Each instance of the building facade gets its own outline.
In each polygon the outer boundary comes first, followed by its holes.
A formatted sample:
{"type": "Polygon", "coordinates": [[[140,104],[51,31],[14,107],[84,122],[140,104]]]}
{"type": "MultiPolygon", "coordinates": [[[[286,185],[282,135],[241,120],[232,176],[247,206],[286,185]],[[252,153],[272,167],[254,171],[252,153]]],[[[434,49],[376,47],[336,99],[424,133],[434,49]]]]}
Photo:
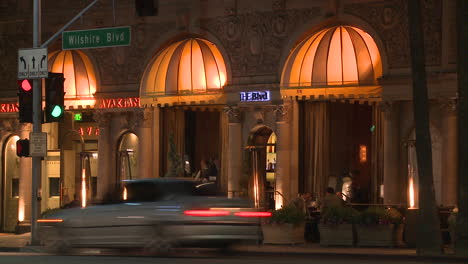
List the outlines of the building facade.
{"type": "MultiPolygon", "coordinates": [[[[319,200],[328,185],[346,193],[352,185],[352,201],[362,203],[379,203],[417,207],[418,174],[415,159],[411,72],[406,0],[333,0],[327,1],[275,0],[248,1],[240,0],[178,0],[140,1],[100,1],[71,26],[69,30],[129,26],[131,30],[130,46],[72,50],[62,50],[62,38],[53,41],[48,48],[49,71],[64,73],[66,116],[61,122],[43,124],[43,131],[48,132],[48,155],[44,158],[40,192],[42,211],[72,204],[86,205],[110,199],[121,193],[120,181],[128,179],[160,177],[195,177],[215,181],[228,196],[248,196],[260,207],[278,208],[302,192],[310,192],[319,200]]],[[[456,206],[457,151],[455,1],[423,1],[423,19],[430,108],[434,181],[437,205],[456,206]]],[[[29,137],[32,125],[19,123],[17,113],[17,49],[32,47],[32,1],[6,1],[0,5],[1,21],[0,51],[4,62],[0,66],[1,95],[0,108],[2,156],[0,230],[11,231],[30,220],[31,180],[31,160],[15,156],[15,140],[29,137]]],[[[42,1],[42,41],[47,39],[87,4],[69,0],[53,3],[42,1]]]]}

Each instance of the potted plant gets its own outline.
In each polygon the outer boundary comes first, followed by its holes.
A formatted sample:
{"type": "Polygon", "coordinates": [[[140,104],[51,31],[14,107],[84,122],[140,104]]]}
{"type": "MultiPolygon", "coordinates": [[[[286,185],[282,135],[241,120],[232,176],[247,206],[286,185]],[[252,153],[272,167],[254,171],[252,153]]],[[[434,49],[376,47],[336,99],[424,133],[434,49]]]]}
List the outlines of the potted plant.
{"type": "Polygon", "coordinates": [[[304,239],[305,223],[306,215],[301,210],[296,207],[292,205],[288,205],[280,208],[280,209],[272,211],[272,215],[269,219],[262,223],[262,229],[264,238],[263,243],[268,244],[292,244],[305,243],[304,239]]]}
{"type": "Polygon", "coordinates": [[[360,213],[356,227],[357,241],[358,246],[384,246],[393,247],[397,242],[397,226],[401,224],[403,217],[395,208],[387,208],[374,206],[373,205],[360,213]]]}
{"type": "Polygon", "coordinates": [[[351,207],[346,206],[344,207],[331,207],[324,211],[321,215],[321,219],[319,224],[320,242],[320,246],[353,246],[355,239],[353,224],[356,220],[358,213],[356,210],[351,207]]]}

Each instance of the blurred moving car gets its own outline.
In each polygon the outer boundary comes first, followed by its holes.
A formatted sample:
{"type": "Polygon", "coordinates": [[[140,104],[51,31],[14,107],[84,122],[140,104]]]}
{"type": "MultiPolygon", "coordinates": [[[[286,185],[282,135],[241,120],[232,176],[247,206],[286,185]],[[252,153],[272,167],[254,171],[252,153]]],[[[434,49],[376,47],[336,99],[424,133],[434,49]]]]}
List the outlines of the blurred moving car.
{"type": "Polygon", "coordinates": [[[175,247],[191,246],[196,247],[227,247],[235,243],[243,241],[262,241],[262,235],[259,218],[272,216],[270,212],[259,211],[252,207],[251,202],[245,199],[216,196],[216,187],[214,183],[205,183],[184,179],[159,178],[124,181],[122,199],[114,203],[78,208],[64,209],[52,212],[38,220],[38,232],[41,242],[49,252],[62,253],[72,248],[79,247],[96,248],[144,248],[148,253],[155,254],[166,253],[175,247]]]}

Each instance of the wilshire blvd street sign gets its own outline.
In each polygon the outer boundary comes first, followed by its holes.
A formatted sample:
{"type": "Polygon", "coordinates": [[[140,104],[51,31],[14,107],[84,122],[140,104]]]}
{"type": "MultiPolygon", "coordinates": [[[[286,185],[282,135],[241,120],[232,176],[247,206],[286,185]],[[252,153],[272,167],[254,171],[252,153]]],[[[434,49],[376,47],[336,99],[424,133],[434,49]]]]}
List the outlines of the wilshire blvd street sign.
{"type": "Polygon", "coordinates": [[[129,25],[124,27],[119,27],[105,28],[85,30],[71,31],[64,31],[62,34],[62,50],[76,49],[97,48],[107,47],[122,46],[126,46],[130,45],[131,32],[129,25]]]}

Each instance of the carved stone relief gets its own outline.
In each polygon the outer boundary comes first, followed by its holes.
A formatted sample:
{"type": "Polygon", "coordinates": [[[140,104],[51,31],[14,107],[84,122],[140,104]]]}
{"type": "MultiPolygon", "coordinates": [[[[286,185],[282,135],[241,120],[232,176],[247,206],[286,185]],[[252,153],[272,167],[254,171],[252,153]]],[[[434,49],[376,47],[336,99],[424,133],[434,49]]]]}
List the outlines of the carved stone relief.
{"type": "Polygon", "coordinates": [[[441,110],[448,114],[457,114],[458,102],[458,100],[456,99],[438,99],[436,103],[437,103],[441,110]]]}
{"type": "Polygon", "coordinates": [[[174,23],[168,23],[155,25],[149,24],[143,24],[137,25],[132,28],[132,34],[131,38],[135,40],[139,44],[123,47],[117,47],[102,49],[96,49],[90,50],[96,61],[99,62],[99,66],[101,70],[101,82],[103,85],[114,84],[120,84],[139,83],[139,79],[146,67],[145,63],[142,63],[142,58],[146,58],[148,46],[152,46],[149,40],[154,39],[175,27],[174,23]]]}
{"type": "Polygon", "coordinates": [[[201,25],[220,39],[230,58],[233,77],[238,76],[270,74],[276,74],[279,67],[281,53],[284,47],[286,39],[297,27],[307,22],[320,15],[320,8],[313,9],[293,10],[286,10],[278,12],[261,12],[250,13],[234,16],[203,19],[201,25]]]}
{"type": "Polygon", "coordinates": [[[97,110],[93,114],[93,118],[97,123],[99,128],[108,128],[109,125],[112,118],[112,114],[110,113],[97,110]]]}
{"type": "Polygon", "coordinates": [[[276,117],[276,122],[288,122],[289,120],[289,113],[290,107],[287,105],[276,105],[273,110],[274,113],[276,117]]]}
{"type": "MultiPolygon", "coordinates": [[[[390,68],[410,67],[410,57],[408,27],[408,20],[407,1],[403,0],[391,0],[389,1],[377,1],[373,3],[366,2],[349,4],[344,7],[345,13],[351,14],[361,18],[370,24],[378,33],[384,44],[386,51],[390,68]]],[[[441,61],[441,15],[442,5],[441,0],[424,0],[422,6],[426,60],[427,65],[439,65],[441,61]]]]}
{"type": "Polygon", "coordinates": [[[240,123],[241,119],[241,113],[238,107],[232,106],[228,106],[223,109],[224,113],[228,116],[229,123],[240,123]]]}

